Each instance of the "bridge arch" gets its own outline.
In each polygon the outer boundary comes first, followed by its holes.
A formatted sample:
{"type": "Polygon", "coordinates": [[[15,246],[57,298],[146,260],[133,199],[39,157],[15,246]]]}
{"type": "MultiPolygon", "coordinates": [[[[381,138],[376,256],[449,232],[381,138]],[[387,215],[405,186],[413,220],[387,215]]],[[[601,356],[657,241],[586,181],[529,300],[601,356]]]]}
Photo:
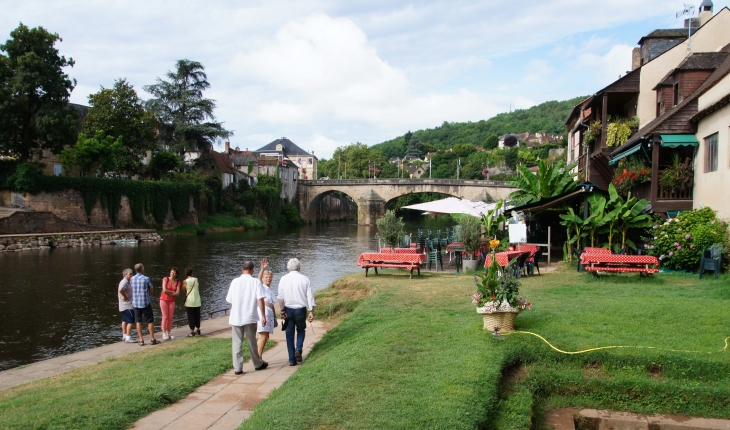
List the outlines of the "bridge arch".
{"type": "Polygon", "coordinates": [[[387,202],[404,195],[415,193],[440,193],[476,201],[483,201],[505,199],[515,188],[508,186],[505,182],[493,181],[438,179],[358,179],[356,180],[333,180],[299,181],[297,191],[300,213],[306,221],[315,221],[317,216],[316,208],[311,205],[318,198],[322,198],[328,193],[338,191],[351,197],[357,205],[358,224],[365,225],[374,225],[376,220],[384,215],[387,202]]]}
{"type": "Polygon", "coordinates": [[[308,206],[307,212],[314,218],[308,221],[313,221],[319,219],[332,219],[353,218],[357,218],[357,210],[358,206],[352,197],[338,190],[325,190],[314,196],[308,206]]]}

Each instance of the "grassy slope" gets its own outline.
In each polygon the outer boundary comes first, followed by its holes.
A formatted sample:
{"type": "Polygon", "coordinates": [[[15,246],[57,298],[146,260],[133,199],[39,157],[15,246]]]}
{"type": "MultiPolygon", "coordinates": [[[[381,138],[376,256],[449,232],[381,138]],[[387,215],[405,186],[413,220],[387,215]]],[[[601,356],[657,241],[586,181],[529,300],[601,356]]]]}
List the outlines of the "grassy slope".
{"type": "MultiPolygon", "coordinates": [[[[24,429],[29,428],[67,429],[78,428],[122,429],[131,426],[135,421],[184,397],[195,389],[231,368],[231,344],[229,339],[201,338],[196,337],[161,346],[147,347],[142,351],[70,371],[57,376],[43,379],[0,391],[0,428],[24,429]]],[[[244,347],[245,359],[248,353],[244,347]]]]}
{"type": "MultiPolygon", "coordinates": [[[[268,422],[278,428],[525,428],[547,408],[568,405],[724,417],[730,417],[730,352],[722,352],[724,337],[729,336],[730,294],[726,278],[700,281],[685,275],[662,275],[647,279],[628,274],[597,279],[567,270],[560,273],[524,279],[523,293],[535,304],[534,309],[519,316],[516,328],[540,333],[560,349],[571,351],[610,345],[652,346],[660,349],[610,349],[575,355],[558,354],[537,338],[522,334],[511,335],[504,341],[496,341],[481,330],[481,322],[468,298],[473,289],[470,277],[428,274],[412,281],[402,274],[364,278],[361,273],[344,278],[342,283],[367,291],[354,313],[333,330],[314,348],[305,366],[269,398],[260,404],[241,428],[259,428],[268,422]],[[519,370],[519,378],[503,378],[516,366],[519,370]]],[[[343,298],[351,296],[351,290],[341,294],[325,293],[343,298]]]]}

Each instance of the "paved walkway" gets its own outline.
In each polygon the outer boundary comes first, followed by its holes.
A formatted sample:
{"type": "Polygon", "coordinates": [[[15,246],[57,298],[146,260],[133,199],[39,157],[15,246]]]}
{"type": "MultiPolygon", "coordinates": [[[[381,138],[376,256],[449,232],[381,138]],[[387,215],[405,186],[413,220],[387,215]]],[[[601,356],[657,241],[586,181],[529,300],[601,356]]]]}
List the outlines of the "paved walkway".
{"type": "MultiPolygon", "coordinates": [[[[184,399],[164,409],[154,412],[136,423],[134,429],[150,430],[167,429],[235,429],[251,415],[256,404],[268,396],[270,392],[284,383],[300,366],[288,366],[288,355],[284,333],[278,327],[270,338],[277,341],[277,345],[264,353],[264,360],[270,364],[266,370],[255,371],[251,362],[246,362],[243,367],[244,375],[238,376],[231,370],[199,388],[184,399]]],[[[314,343],[320,340],[328,328],[322,323],[314,320],[313,327],[308,325],[303,354],[306,366],[306,358],[314,343]]],[[[217,336],[231,338],[231,332],[220,332],[217,336]]],[[[248,345],[244,341],[244,349],[248,345]]]]}

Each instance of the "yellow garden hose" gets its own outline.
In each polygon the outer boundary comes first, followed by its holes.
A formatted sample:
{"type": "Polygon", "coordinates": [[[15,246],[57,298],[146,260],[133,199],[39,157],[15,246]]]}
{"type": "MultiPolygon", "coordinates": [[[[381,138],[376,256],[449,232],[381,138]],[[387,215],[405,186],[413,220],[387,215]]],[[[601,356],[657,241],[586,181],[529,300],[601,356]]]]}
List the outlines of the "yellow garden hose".
{"type": "MultiPolygon", "coordinates": [[[[643,349],[651,349],[664,350],[673,352],[696,353],[706,353],[711,354],[712,352],[682,350],[668,349],[650,346],[609,346],[599,347],[578,351],[564,351],[552,345],[550,342],[540,335],[532,332],[524,331],[517,331],[509,333],[503,333],[504,336],[515,334],[526,334],[534,336],[540,339],[544,342],[551,348],[559,353],[571,355],[584,353],[606,349],[628,348],[643,349]]],[[[724,352],[728,350],[728,342],[730,337],[726,337],[724,341],[725,345],[723,349],[717,352],[724,352]]]]}

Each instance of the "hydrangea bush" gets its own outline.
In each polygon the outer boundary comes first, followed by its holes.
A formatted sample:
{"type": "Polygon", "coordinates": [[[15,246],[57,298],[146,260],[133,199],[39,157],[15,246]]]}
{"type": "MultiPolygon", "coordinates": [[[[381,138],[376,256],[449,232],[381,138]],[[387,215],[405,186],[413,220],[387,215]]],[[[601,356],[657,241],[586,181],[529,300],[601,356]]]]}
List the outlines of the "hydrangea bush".
{"type": "Polygon", "coordinates": [[[679,213],[678,217],[655,224],[649,231],[653,236],[646,237],[644,246],[649,254],[659,258],[661,266],[668,269],[694,271],[698,270],[702,252],[714,245],[721,245],[724,249],[723,253],[727,254],[728,246],[728,224],[717,218],[713,210],[709,208],[679,213]]]}

